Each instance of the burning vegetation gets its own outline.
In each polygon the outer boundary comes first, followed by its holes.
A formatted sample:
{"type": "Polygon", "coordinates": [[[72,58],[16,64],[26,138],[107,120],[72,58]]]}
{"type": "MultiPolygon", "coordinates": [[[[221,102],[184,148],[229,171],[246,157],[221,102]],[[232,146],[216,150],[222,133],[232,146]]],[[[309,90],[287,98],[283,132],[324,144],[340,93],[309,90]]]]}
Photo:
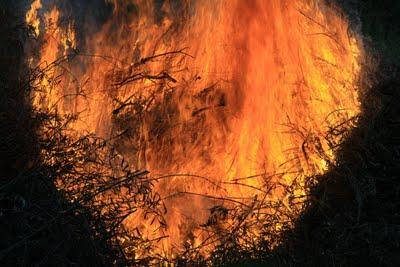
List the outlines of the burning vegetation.
{"type": "Polygon", "coordinates": [[[55,184],[67,199],[88,209],[92,215],[104,222],[104,229],[122,249],[120,253],[132,264],[204,262],[218,256],[218,251],[233,248],[244,251],[270,250],[280,244],[282,233],[291,228],[302,211],[316,177],[335,165],[335,155],[349,131],[356,125],[360,107],[358,99],[363,48],[360,40],[349,28],[348,21],[337,6],[318,1],[301,0],[241,1],[116,1],[101,3],[105,10],[101,22],[92,18],[83,19],[74,13],[73,4],[60,1],[34,0],[26,14],[26,21],[35,40],[28,44],[28,61],[31,69],[32,103],[38,114],[48,114],[38,133],[42,142],[52,144],[41,152],[42,161],[51,169],[61,170],[53,173],[55,184]]]}

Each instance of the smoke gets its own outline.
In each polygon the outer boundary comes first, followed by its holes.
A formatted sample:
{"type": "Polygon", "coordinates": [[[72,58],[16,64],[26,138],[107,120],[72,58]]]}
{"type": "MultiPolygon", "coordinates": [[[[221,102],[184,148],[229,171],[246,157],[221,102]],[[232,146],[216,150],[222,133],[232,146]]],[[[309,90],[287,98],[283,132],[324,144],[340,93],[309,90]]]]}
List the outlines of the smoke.
{"type": "MultiPolygon", "coordinates": [[[[188,11],[192,16],[194,13],[195,0],[169,0],[171,1],[161,0],[138,1],[130,0],[72,0],[68,1],[58,0],[41,0],[41,8],[36,12],[41,21],[41,25],[40,32],[44,32],[45,23],[44,19],[44,15],[49,13],[51,10],[56,8],[60,13],[57,27],[64,30],[68,27],[72,26],[77,38],[77,48],[81,51],[87,52],[88,45],[87,40],[99,33],[107,22],[112,23],[113,27],[109,32],[117,32],[126,25],[130,24],[132,20],[138,19],[143,11],[139,9],[139,5],[151,7],[152,11],[153,20],[155,24],[160,24],[167,17],[178,24],[183,18],[189,16],[188,11]],[[163,9],[166,4],[168,4],[168,13],[163,9]]],[[[29,9],[33,0],[26,0],[23,4],[24,15],[29,9]]],[[[150,12],[145,11],[148,17],[150,12]]]]}

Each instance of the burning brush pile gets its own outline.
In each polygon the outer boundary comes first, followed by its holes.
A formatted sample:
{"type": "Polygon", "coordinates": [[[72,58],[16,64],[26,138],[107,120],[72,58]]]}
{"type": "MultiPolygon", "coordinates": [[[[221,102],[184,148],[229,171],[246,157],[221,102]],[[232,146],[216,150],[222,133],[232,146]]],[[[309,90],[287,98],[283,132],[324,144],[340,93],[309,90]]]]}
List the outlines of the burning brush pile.
{"type": "Polygon", "coordinates": [[[77,1],[35,0],[27,8],[26,21],[31,27],[32,41],[27,45],[28,61],[31,69],[32,103],[38,114],[47,114],[38,136],[49,146],[41,151],[42,160],[53,172],[55,184],[67,199],[88,209],[93,217],[103,221],[104,230],[130,264],[143,264],[191,262],[204,263],[217,259],[225,252],[233,249],[255,255],[260,251],[267,251],[280,244],[283,232],[291,227],[305,207],[309,189],[315,183],[315,176],[322,174],[335,164],[335,153],[351,128],[355,126],[360,108],[358,97],[362,44],[349,28],[347,19],[336,6],[317,1],[302,0],[240,1],[77,1]]]}

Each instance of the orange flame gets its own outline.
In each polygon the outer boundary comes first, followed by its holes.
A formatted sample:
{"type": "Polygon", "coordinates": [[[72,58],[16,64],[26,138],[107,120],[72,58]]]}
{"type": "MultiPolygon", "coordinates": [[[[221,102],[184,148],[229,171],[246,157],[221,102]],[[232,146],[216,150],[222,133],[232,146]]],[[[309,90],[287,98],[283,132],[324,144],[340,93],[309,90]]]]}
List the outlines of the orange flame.
{"type": "MultiPolygon", "coordinates": [[[[66,28],[58,26],[59,11],[56,7],[44,14],[45,31],[40,33],[36,11],[41,8],[40,1],[35,1],[26,16],[27,22],[32,24],[44,40],[39,61],[51,63],[61,56],[75,55],[79,42],[87,44],[79,59],[63,64],[63,76],[56,92],[49,90],[36,95],[36,105],[46,109],[56,105],[61,113],[80,113],[81,119],[72,126],[77,133],[93,132],[105,138],[124,132],[129,134],[116,140],[115,145],[134,168],[151,170],[156,180],[155,189],[163,196],[167,211],[165,218],[166,227],[143,218],[144,214],[139,212],[126,220],[126,226],[138,229],[150,239],[156,238],[163,234],[170,236],[159,242],[159,250],[171,257],[180,251],[186,242],[195,247],[205,240],[204,226],[210,218],[210,210],[216,207],[229,207],[242,203],[251,203],[257,198],[286,200],[283,190],[276,189],[265,195],[269,184],[290,185],[300,172],[305,175],[323,173],[334,159],[334,152],[326,137],[329,132],[328,124],[337,122],[340,116],[348,118],[358,114],[357,81],[360,70],[361,43],[349,34],[347,20],[333,7],[315,0],[198,1],[194,6],[191,1],[184,1],[175,9],[167,0],[162,7],[162,19],[157,19],[152,1],[138,1],[114,2],[114,14],[98,33],[86,37],[86,40],[77,40],[72,21],[66,28]],[[136,8],[128,13],[128,6],[136,8]],[[83,90],[88,97],[81,97],[83,90]]],[[[259,226],[253,228],[255,236],[259,226]]],[[[297,196],[305,193],[300,189],[297,196]]]]}

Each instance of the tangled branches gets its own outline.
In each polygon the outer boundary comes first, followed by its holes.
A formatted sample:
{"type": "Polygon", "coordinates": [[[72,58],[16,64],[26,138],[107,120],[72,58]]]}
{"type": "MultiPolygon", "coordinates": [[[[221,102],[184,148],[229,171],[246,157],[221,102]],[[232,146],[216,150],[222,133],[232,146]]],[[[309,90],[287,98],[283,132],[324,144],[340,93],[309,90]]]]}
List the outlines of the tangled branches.
{"type": "MultiPolygon", "coordinates": [[[[303,160],[299,154],[284,165],[280,173],[263,173],[256,176],[233,179],[229,182],[214,182],[212,178],[189,174],[151,176],[148,171],[140,171],[137,163],[148,153],[146,144],[172,150],[174,138],[186,138],[187,136],[174,137],[171,123],[181,123],[181,134],[194,129],[198,130],[189,145],[199,146],[211,138],[207,133],[205,111],[217,112],[226,106],[225,96],[216,83],[193,96],[184,96],[199,104],[191,113],[191,120],[182,122],[176,103],[180,96],[171,85],[177,82],[166,70],[154,73],[145,68],[152,60],[179,55],[188,56],[181,50],[147,57],[136,63],[121,67],[114,65],[106,76],[107,94],[113,101],[113,109],[109,115],[112,119],[112,137],[107,140],[94,135],[75,132],[72,125],[82,118],[78,115],[58,111],[59,104],[64,97],[89,98],[83,87],[78,87],[74,94],[59,94],[57,99],[43,109],[37,108],[36,113],[41,122],[39,141],[44,175],[51,178],[62,195],[72,204],[67,212],[87,218],[88,227],[117,253],[123,265],[146,265],[173,261],[182,264],[208,265],[225,263],[227,257],[239,263],[244,254],[249,258],[256,258],[266,254],[282,242],[284,232],[291,228],[305,206],[309,193],[308,188],[315,183],[315,177],[309,175],[301,163],[308,160],[310,154],[316,155],[329,164],[332,154],[348,129],[354,125],[355,119],[344,116],[338,111],[328,116],[327,121],[334,115],[337,126],[331,126],[323,140],[308,129],[301,129],[288,120],[289,132],[302,141],[303,160]],[[195,197],[208,200],[216,204],[209,209],[209,217],[200,225],[196,225],[202,237],[201,243],[195,243],[194,233],[188,233],[183,249],[175,259],[154,249],[159,241],[169,237],[164,233],[168,227],[165,217],[167,211],[165,201],[182,196],[195,197]],[[235,197],[224,194],[206,194],[188,190],[176,190],[165,196],[158,191],[156,186],[161,180],[174,179],[186,179],[190,177],[207,183],[213,188],[233,187],[251,189],[252,194],[245,197],[235,197]],[[150,239],[138,227],[126,224],[129,218],[139,218],[158,225],[156,238],[150,239]],[[122,97],[117,93],[125,87],[146,79],[152,83],[146,90],[135,91],[130,95],[122,97]],[[254,178],[264,181],[261,186],[253,186],[245,181],[254,178]],[[148,129],[142,130],[145,123],[148,129]]],[[[40,95],[57,89],[60,77],[68,71],[62,66],[76,57],[85,56],[77,54],[62,57],[53,63],[34,69],[30,82],[40,95]]],[[[168,165],[170,159],[163,156],[160,150],[159,165],[168,165]]]]}

